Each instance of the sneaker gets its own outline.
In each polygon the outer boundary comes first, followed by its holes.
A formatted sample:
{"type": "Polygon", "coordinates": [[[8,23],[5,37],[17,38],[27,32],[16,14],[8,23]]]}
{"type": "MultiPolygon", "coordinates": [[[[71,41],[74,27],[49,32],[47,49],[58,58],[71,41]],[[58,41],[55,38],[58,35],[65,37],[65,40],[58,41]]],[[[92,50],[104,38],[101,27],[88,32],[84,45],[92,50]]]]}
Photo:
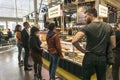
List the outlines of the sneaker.
{"type": "Polygon", "coordinates": [[[20,68],[21,67],[24,65],[22,63],[18,63],[20,68]]]}

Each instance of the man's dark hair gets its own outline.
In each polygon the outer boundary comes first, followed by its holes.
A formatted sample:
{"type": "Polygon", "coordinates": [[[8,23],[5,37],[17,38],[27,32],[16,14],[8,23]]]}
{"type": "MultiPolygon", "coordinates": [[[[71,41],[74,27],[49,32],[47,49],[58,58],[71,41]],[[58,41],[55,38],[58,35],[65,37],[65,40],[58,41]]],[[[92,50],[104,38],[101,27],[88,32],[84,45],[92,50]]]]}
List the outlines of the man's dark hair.
{"type": "Polygon", "coordinates": [[[25,22],[24,21],[23,26],[27,26],[25,25],[28,24],[28,22],[25,22]]]}
{"type": "Polygon", "coordinates": [[[48,27],[49,30],[52,31],[54,30],[55,26],[55,24],[54,23],[50,23],[48,27]]]}
{"type": "Polygon", "coordinates": [[[89,9],[85,11],[86,12],[84,13],[93,14],[94,17],[97,17],[97,10],[94,8],[89,8],[89,9]]]}

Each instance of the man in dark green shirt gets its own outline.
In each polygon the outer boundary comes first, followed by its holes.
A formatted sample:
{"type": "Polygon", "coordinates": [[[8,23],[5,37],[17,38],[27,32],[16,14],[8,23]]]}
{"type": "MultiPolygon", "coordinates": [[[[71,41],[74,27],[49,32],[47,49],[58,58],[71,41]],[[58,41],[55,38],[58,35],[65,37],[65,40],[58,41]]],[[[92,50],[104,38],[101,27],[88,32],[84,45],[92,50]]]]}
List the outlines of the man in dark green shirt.
{"type": "Polygon", "coordinates": [[[115,41],[115,35],[113,30],[111,26],[103,22],[100,22],[97,18],[97,13],[96,9],[92,8],[88,9],[85,13],[85,19],[87,23],[87,25],[85,27],[81,28],[81,29],[75,36],[72,41],[73,45],[80,51],[84,53],[85,53],[85,54],[82,65],[83,71],[83,80],[90,80],[91,76],[95,70],[97,76],[97,80],[103,80],[107,79],[105,77],[106,72],[107,60],[106,54],[107,50],[108,42],[110,42],[110,46],[111,44],[112,48],[114,48],[116,44],[115,43],[116,39],[115,41]],[[87,42],[86,49],[83,49],[79,44],[79,43],[84,35],[85,35],[87,39],[86,44],[87,42]]]}

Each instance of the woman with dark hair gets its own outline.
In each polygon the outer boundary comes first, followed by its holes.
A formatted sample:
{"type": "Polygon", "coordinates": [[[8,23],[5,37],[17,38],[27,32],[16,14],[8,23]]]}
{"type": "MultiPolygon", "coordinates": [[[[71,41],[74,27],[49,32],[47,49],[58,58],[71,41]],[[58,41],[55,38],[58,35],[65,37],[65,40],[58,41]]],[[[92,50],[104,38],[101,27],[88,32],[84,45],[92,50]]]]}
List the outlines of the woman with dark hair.
{"type": "Polygon", "coordinates": [[[23,61],[21,59],[22,46],[21,43],[22,45],[21,36],[21,25],[16,25],[14,32],[15,32],[16,40],[18,51],[18,60],[19,64],[18,62],[19,66],[23,66],[23,61]]]}
{"type": "Polygon", "coordinates": [[[47,34],[47,39],[46,37],[48,48],[48,50],[51,56],[50,65],[49,70],[50,80],[55,80],[55,75],[58,63],[59,63],[59,59],[62,58],[63,58],[62,52],[61,49],[60,40],[58,35],[55,30],[55,25],[56,24],[53,23],[49,24],[49,28],[48,26],[49,32],[47,34]]]}
{"type": "Polygon", "coordinates": [[[41,46],[42,43],[41,42],[39,38],[40,32],[38,28],[36,27],[32,27],[31,30],[30,34],[29,45],[30,53],[34,62],[34,76],[35,80],[36,80],[37,77],[39,80],[42,80],[41,70],[42,68],[42,56],[43,50],[41,46]]]}

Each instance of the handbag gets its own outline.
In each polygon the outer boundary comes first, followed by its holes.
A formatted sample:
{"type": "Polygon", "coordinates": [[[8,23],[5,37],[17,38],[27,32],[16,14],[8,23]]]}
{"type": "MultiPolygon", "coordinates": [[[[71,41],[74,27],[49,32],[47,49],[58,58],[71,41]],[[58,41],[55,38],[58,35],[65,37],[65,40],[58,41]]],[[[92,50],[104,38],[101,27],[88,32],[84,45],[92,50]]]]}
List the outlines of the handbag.
{"type": "Polygon", "coordinates": [[[50,54],[56,54],[57,52],[58,51],[54,48],[49,48],[48,51],[50,54]]]}

